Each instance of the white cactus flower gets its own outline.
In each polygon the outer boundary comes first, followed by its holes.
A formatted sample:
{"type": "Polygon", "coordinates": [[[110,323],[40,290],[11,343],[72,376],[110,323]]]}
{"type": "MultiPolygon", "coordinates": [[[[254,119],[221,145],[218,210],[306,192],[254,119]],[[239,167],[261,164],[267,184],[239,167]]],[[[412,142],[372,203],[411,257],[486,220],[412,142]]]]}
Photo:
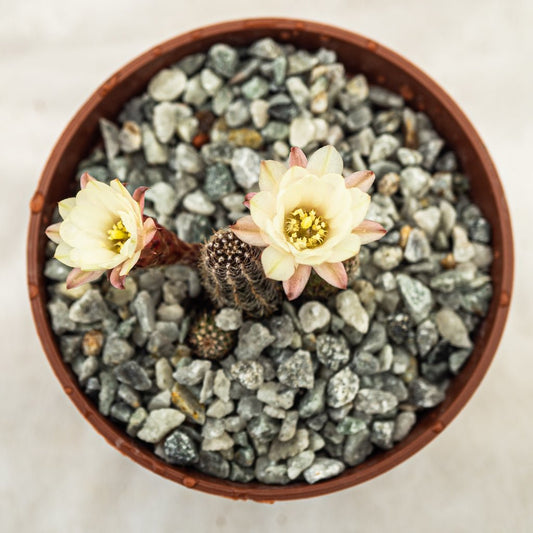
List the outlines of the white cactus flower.
{"type": "Polygon", "coordinates": [[[231,227],[235,234],[242,240],[252,245],[265,247],[261,257],[266,276],[283,282],[284,289],[289,299],[294,299],[299,296],[305,287],[312,269],[327,282],[339,288],[346,288],[347,276],[342,262],[356,255],[361,245],[381,238],[387,232],[380,224],[365,219],[371,199],[367,192],[376,177],[371,171],[356,172],[346,178],[342,177],[343,163],[341,156],[333,146],[325,146],[314,153],[308,160],[300,148],[292,148],[289,160],[289,168],[277,161],[262,161],[259,180],[260,192],[248,194],[245,203],[250,209],[250,215],[240,219],[231,227]]]}
{"type": "Polygon", "coordinates": [[[49,226],[46,231],[47,236],[58,245],[54,257],[61,262],[73,268],[67,279],[67,287],[72,288],[96,279],[108,270],[110,282],[117,288],[122,288],[125,277],[137,262],[143,249],[155,235],[156,227],[153,219],[147,218],[143,222],[143,215],[145,187],[139,187],[132,196],[117,178],[108,185],[97,180],[85,173],[80,179],[81,189],[75,197],[68,198],[59,202],[59,212],[64,221],[49,226]]]}

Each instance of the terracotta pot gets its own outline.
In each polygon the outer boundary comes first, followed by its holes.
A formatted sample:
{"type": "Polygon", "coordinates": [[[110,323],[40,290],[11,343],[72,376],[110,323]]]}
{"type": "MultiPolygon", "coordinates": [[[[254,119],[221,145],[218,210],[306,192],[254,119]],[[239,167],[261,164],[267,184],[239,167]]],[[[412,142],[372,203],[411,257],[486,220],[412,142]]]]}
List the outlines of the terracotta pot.
{"type": "Polygon", "coordinates": [[[30,204],[31,211],[27,250],[29,294],[37,330],[49,361],[64,390],[82,414],[110,444],[143,466],[167,478],[191,488],[232,498],[265,501],[287,500],[322,495],[361,483],[394,467],[421,449],[443,430],[466,404],[488,369],[502,334],[510,303],[513,273],[513,244],[509,212],[497,173],[484,145],[469,121],[449,96],[430,78],[402,57],[371,40],[347,31],[316,23],[284,19],[255,19],[223,23],[192,31],[159,45],[132,61],[106,81],[88,100],[70,122],[52,152],[30,204]],[[349,73],[364,73],[371,83],[381,85],[401,94],[410,106],[429,115],[437,130],[458,154],[463,169],[471,180],[471,195],[492,225],[494,261],[492,267],[494,295],[489,311],[478,333],[473,353],[459,375],[453,379],[445,400],[438,407],[423,414],[409,436],[389,451],[374,454],[363,464],[347,470],[338,477],[312,485],[296,483],[285,486],[270,486],[258,483],[243,484],[217,479],[190,469],[171,466],[155,456],[149,447],[130,437],[111,421],[103,416],[79,388],[75,375],[63,361],[47,315],[45,283],[43,276],[46,238],[44,234],[56,202],[72,193],[72,182],[78,162],[88,154],[99,138],[99,117],[115,118],[126,101],[143,91],[148,81],[156,72],[189,54],[207,50],[210,45],[220,42],[241,46],[266,36],[310,50],[326,47],[335,51],[349,73]]]}

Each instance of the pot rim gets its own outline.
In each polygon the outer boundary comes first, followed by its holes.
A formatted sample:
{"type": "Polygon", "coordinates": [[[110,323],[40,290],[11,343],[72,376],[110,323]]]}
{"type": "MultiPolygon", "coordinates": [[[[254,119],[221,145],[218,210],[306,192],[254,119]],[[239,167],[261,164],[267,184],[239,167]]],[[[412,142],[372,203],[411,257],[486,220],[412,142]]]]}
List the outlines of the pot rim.
{"type": "MultiPolygon", "coordinates": [[[[166,478],[190,488],[235,499],[249,499],[262,502],[306,498],[330,493],[359,484],[387,471],[404,461],[425,446],[450,423],[469,400],[484,376],[494,356],[503,332],[510,305],[513,282],[514,259],[511,220],[502,186],[487,150],[473,126],[450,96],[427,75],[400,55],[374,41],[353,32],[317,22],[280,18],[254,18],[219,23],[192,30],[157,45],[134,59],[117,71],[94,92],[70,121],[54,147],[43,170],[39,183],[30,203],[27,255],[28,287],[34,321],[45,353],[53,370],[65,391],[80,412],[110,444],[139,464],[166,478]],[[427,90],[453,119],[468,139],[475,154],[479,158],[490,194],[496,205],[498,230],[506,237],[501,240],[501,248],[494,249],[494,261],[501,261],[501,291],[495,291],[488,315],[484,319],[484,325],[490,321],[489,327],[484,328],[484,346],[475,365],[469,365],[470,371],[467,376],[461,377],[465,369],[453,379],[460,381],[458,394],[450,398],[445,408],[437,407],[431,410],[431,424],[412,438],[407,438],[394,446],[391,450],[374,455],[359,465],[349,468],[340,476],[311,485],[303,483],[293,483],[283,486],[254,483],[246,484],[223,480],[188,469],[169,465],[155,455],[152,451],[100,414],[97,408],[81,390],[73,373],[63,361],[50,326],[46,306],[46,294],[40,260],[44,255],[43,229],[49,221],[49,215],[46,211],[46,196],[52,185],[57,168],[72,137],[116,85],[134,76],[139,69],[182,47],[198,41],[205,43],[227,40],[228,36],[260,32],[262,38],[269,29],[289,42],[304,34],[315,34],[325,47],[345,45],[367,50],[391,66],[405,73],[407,79],[427,90]]],[[[401,86],[399,91],[409,103],[421,108],[424,104],[407,84],[401,86]]]]}

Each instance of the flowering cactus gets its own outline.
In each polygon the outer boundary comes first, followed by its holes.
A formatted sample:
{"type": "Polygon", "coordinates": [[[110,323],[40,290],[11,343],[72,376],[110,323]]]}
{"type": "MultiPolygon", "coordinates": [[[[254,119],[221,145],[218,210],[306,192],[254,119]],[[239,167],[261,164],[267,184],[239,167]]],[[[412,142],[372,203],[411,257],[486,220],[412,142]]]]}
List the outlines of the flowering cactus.
{"type": "Polygon", "coordinates": [[[264,248],[261,258],[266,277],[283,282],[285,292],[290,300],[297,298],[303,290],[313,269],[319,276],[332,285],[341,289],[347,287],[347,275],[342,262],[356,255],[361,245],[381,238],[387,232],[380,224],[365,219],[371,199],[367,192],[376,178],[371,171],[355,172],[346,178],[342,177],[343,163],[341,156],[333,146],[326,146],[315,152],[308,160],[300,148],[292,148],[289,160],[289,168],[277,161],[262,161],[259,180],[260,192],[249,194],[246,199],[246,204],[250,209],[250,215],[241,218],[231,228],[236,235],[246,243],[264,248]]]}
{"type": "Polygon", "coordinates": [[[96,180],[85,172],[80,179],[81,189],[76,196],[61,201],[58,205],[60,215],[64,221],[49,226],[46,230],[47,236],[58,245],[54,257],[68,266],[74,267],[67,277],[67,287],[72,288],[97,279],[106,271],[112,286],[119,288],[124,288],[124,280],[134,265],[147,266],[177,262],[185,255],[192,262],[197,256],[197,245],[190,245],[181,241],[173,234],[156,223],[154,219],[143,216],[145,187],[138,187],[132,196],[117,178],[108,185],[96,180]]]}

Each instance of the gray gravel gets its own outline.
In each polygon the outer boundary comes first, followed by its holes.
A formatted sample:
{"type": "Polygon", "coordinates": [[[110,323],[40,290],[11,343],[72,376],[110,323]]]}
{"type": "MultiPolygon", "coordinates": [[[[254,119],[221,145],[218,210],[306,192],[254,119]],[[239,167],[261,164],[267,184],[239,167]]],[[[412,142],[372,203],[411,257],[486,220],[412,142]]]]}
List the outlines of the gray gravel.
{"type": "Polygon", "coordinates": [[[361,248],[360,265],[346,290],[325,298],[315,294],[284,305],[271,318],[256,322],[231,307],[216,311],[215,326],[236,336],[235,350],[222,362],[195,359],[186,343],[195,305],[204,298],[196,271],[180,266],[133,271],[122,292],[103,281],[67,292],[64,283],[69,270],[50,257],[45,264],[51,322],[64,358],[78,376],[81,389],[94,400],[100,412],[122,425],[128,434],[155,445],[156,453],[171,464],[187,465],[222,479],[282,484],[295,480],[313,483],[336,475],[408,436],[420,412],[443,402],[448,384],[468,361],[477,329],[491,301],[491,229],[481,210],[466,196],[468,180],[460,171],[458,161],[424,113],[412,111],[398,94],[370,85],[361,73],[348,80],[333,51],[303,52],[265,37],[244,51],[219,42],[206,53],[189,56],[155,75],[145,92],[128,102],[116,121],[100,120],[103,146],[79,164],[79,176],[84,170],[102,180],[120,177],[130,189],[146,184],[146,212],[187,241],[201,241],[245,214],[244,194],[258,189],[258,172],[261,159],[286,160],[291,145],[301,146],[307,154],[327,143],[334,144],[343,157],[346,173],[370,167],[377,175],[368,216],[389,230],[384,239],[361,248]],[[196,142],[200,133],[209,135],[203,147],[196,142]]]}

